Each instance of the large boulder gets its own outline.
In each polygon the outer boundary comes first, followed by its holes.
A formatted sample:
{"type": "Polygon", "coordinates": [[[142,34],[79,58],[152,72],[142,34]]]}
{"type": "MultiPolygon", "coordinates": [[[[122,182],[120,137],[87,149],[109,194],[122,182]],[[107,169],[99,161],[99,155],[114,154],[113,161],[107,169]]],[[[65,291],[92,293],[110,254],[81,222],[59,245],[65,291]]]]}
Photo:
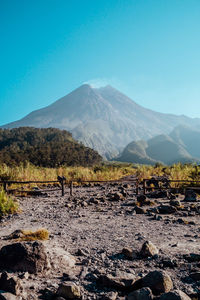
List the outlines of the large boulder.
{"type": "Polygon", "coordinates": [[[169,275],[164,271],[152,271],[142,278],[136,281],[133,286],[133,290],[135,290],[139,289],[143,287],[149,287],[152,291],[154,295],[160,295],[160,294],[169,292],[173,287],[173,284],[171,279],[169,275]]]}
{"type": "Polygon", "coordinates": [[[160,300],[191,300],[191,299],[188,295],[183,292],[179,290],[175,290],[164,294],[160,297],[160,300]]]}
{"type": "Polygon", "coordinates": [[[7,245],[1,248],[0,253],[0,268],[2,268],[6,270],[19,271],[33,273],[43,272],[43,271],[48,269],[49,267],[49,262],[46,251],[44,245],[40,242],[23,242],[19,243],[15,243],[7,245]]]}
{"type": "Polygon", "coordinates": [[[128,297],[127,295],[126,300],[152,300],[153,298],[153,296],[151,290],[149,288],[143,287],[145,288],[142,288],[138,290],[131,292],[133,293],[128,294],[128,297]]]}

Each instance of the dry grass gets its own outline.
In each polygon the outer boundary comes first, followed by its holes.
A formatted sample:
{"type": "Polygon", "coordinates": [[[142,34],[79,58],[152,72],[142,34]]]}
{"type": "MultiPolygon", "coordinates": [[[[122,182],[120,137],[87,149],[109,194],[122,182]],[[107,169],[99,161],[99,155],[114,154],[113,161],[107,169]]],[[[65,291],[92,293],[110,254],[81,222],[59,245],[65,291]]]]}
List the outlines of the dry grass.
{"type": "Polygon", "coordinates": [[[24,167],[23,163],[18,166],[12,167],[8,167],[6,164],[0,165],[0,178],[8,180],[25,181],[46,181],[57,180],[57,176],[64,176],[68,181],[75,180],[82,181],[93,180],[115,180],[128,175],[136,173],[136,169],[134,168],[132,164],[105,164],[93,167],[68,167],[48,168],[38,167],[28,163],[24,167]]]}
{"type": "Polygon", "coordinates": [[[12,197],[8,196],[6,192],[2,189],[1,191],[0,189],[0,216],[2,216],[16,213],[17,212],[19,208],[18,204],[12,197]]]}
{"type": "MultiPolygon", "coordinates": [[[[166,175],[169,179],[174,180],[200,180],[200,166],[188,164],[182,164],[178,163],[171,166],[165,166],[158,164],[154,166],[144,165],[137,165],[121,163],[105,163],[97,166],[91,167],[67,167],[49,168],[37,167],[28,163],[24,167],[23,163],[18,166],[13,167],[9,167],[4,164],[0,165],[0,178],[3,179],[21,181],[44,181],[57,180],[57,176],[64,176],[68,181],[75,180],[73,181],[108,180],[117,180],[125,176],[130,175],[136,175],[140,181],[151,178],[153,176],[161,176],[166,175]]],[[[27,189],[37,185],[33,184],[26,187],[27,189]]],[[[178,188],[179,184],[173,184],[172,187],[178,188]]],[[[16,185],[12,185],[12,188],[20,188],[16,185]]]]}
{"type": "Polygon", "coordinates": [[[20,230],[22,229],[16,230],[9,235],[3,238],[7,240],[12,240],[14,239],[18,241],[27,241],[44,240],[48,240],[49,238],[49,233],[47,229],[43,228],[42,228],[35,231],[29,230],[20,230]]]}
{"type": "Polygon", "coordinates": [[[27,241],[44,240],[48,240],[49,238],[49,233],[47,229],[42,228],[35,231],[29,230],[21,230],[22,234],[20,238],[21,241],[27,241]]]}

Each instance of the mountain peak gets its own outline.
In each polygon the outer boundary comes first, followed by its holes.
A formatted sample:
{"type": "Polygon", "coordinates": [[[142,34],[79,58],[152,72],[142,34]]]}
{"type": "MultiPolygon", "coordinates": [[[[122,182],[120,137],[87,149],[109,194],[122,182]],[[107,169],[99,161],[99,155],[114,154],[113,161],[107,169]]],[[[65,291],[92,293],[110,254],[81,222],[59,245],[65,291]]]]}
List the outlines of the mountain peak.
{"type": "Polygon", "coordinates": [[[63,129],[70,131],[74,137],[81,141],[87,146],[91,147],[96,150],[101,154],[105,156],[110,157],[118,153],[122,148],[133,140],[144,139],[148,139],[159,134],[168,134],[176,126],[180,124],[188,124],[200,126],[200,120],[195,120],[188,118],[183,118],[179,116],[163,114],[152,111],[141,106],[136,103],[124,94],[110,85],[99,88],[94,87],[88,83],[84,83],[67,95],[59,99],[50,105],[41,109],[32,112],[20,120],[3,126],[5,128],[11,128],[29,126],[42,128],[51,127],[63,129]]]}

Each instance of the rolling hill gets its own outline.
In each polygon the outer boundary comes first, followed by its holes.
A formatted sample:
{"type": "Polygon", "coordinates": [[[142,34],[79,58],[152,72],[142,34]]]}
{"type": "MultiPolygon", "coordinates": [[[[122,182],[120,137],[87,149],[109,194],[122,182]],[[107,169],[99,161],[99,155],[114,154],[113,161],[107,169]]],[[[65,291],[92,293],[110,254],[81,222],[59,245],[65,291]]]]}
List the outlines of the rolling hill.
{"type": "Polygon", "coordinates": [[[179,162],[184,163],[200,162],[200,131],[194,129],[190,127],[182,126],[178,126],[168,135],[159,135],[152,138],[147,141],[142,140],[138,141],[134,141],[128,144],[120,155],[114,159],[119,161],[146,164],[155,164],[156,162],[160,162],[167,165],[179,162]]]}
{"type": "Polygon", "coordinates": [[[102,158],[97,152],[92,149],[88,148],[74,140],[70,132],[53,128],[42,129],[26,127],[19,127],[21,128],[9,129],[0,129],[0,163],[5,163],[8,165],[15,165],[20,163],[29,162],[37,166],[52,167],[57,167],[61,165],[72,166],[82,165],[83,166],[89,166],[101,162],[102,158]]]}

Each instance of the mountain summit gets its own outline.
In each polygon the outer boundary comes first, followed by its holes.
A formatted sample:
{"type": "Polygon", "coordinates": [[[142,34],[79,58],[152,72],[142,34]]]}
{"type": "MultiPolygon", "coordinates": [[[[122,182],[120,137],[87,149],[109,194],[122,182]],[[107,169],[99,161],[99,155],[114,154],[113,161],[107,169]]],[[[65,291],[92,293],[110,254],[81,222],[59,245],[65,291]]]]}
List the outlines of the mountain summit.
{"type": "Polygon", "coordinates": [[[41,128],[53,127],[70,131],[73,135],[73,137],[81,141],[86,145],[96,150],[105,157],[110,158],[116,155],[129,143],[134,140],[147,139],[160,134],[168,134],[176,125],[186,125],[195,126],[200,125],[200,119],[194,119],[184,116],[178,116],[170,114],[159,113],[145,108],[139,105],[122,93],[111,86],[107,86],[99,88],[94,88],[87,84],[84,84],[67,95],[58,100],[52,104],[46,107],[32,112],[20,120],[1,126],[4,128],[12,128],[25,126],[29,126],[41,128]]]}

